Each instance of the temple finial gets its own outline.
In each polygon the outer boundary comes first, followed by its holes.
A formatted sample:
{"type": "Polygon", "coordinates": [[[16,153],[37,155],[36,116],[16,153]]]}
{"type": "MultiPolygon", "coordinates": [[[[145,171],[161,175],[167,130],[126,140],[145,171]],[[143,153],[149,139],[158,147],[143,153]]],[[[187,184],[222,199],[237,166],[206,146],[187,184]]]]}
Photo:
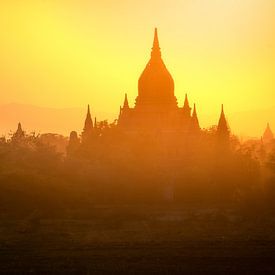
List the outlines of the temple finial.
{"type": "Polygon", "coordinates": [[[129,108],[128,97],[127,98],[127,93],[125,93],[125,96],[123,108],[129,108]]]}
{"type": "Polygon", "coordinates": [[[157,28],[155,28],[154,33],[154,37],[153,48],[155,49],[159,49],[160,47],[159,46],[158,33],[157,28]]]}
{"type": "Polygon", "coordinates": [[[158,36],[158,32],[157,28],[155,28],[154,33],[154,37],[152,51],[151,56],[154,57],[160,57],[161,55],[160,49],[158,36]]]}

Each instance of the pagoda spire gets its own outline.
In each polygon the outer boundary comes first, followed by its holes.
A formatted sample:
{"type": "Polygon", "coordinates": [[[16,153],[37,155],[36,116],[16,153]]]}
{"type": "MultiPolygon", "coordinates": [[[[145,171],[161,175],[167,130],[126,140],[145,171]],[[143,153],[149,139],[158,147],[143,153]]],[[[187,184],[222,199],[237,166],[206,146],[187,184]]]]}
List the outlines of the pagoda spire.
{"type": "Polygon", "coordinates": [[[13,134],[12,139],[14,141],[19,140],[25,136],[25,132],[23,131],[21,123],[19,121],[18,126],[16,132],[13,134]]]}
{"type": "Polygon", "coordinates": [[[127,108],[128,110],[129,106],[128,99],[127,97],[127,93],[125,93],[124,103],[123,108],[127,108]]]}
{"type": "Polygon", "coordinates": [[[90,105],[88,105],[86,118],[85,120],[84,127],[83,131],[86,132],[84,131],[89,131],[93,129],[93,122],[91,116],[90,109],[90,105]]]}
{"type": "Polygon", "coordinates": [[[152,58],[157,57],[161,57],[161,53],[159,44],[158,33],[157,28],[155,28],[154,33],[154,37],[152,50],[151,55],[152,58]]]}
{"type": "Polygon", "coordinates": [[[184,105],[182,109],[184,113],[184,115],[186,118],[190,118],[191,116],[191,109],[189,103],[187,94],[185,94],[185,98],[184,105]]]}
{"type": "Polygon", "coordinates": [[[24,136],[24,131],[23,131],[21,123],[19,121],[17,129],[15,133],[16,137],[20,137],[24,136]]]}
{"type": "Polygon", "coordinates": [[[227,128],[227,124],[224,112],[224,107],[222,103],[221,108],[221,113],[218,126],[222,127],[226,126],[227,128]]]}
{"type": "Polygon", "coordinates": [[[193,130],[200,130],[200,127],[198,118],[196,108],[196,104],[194,104],[193,112],[192,117],[192,126],[193,130]]]}
{"type": "Polygon", "coordinates": [[[270,125],[271,124],[267,123],[267,126],[263,136],[263,138],[262,138],[264,143],[267,143],[273,140],[274,139],[274,135],[270,127],[270,125]]]}
{"type": "Polygon", "coordinates": [[[187,92],[185,95],[185,99],[183,108],[190,108],[188,99],[187,92]]]}
{"type": "Polygon", "coordinates": [[[120,126],[124,126],[126,122],[126,125],[128,120],[129,120],[130,116],[130,109],[128,100],[127,93],[125,93],[124,102],[122,108],[120,105],[120,111],[118,121],[118,125],[120,126]]]}
{"type": "Polygon", "coordinates": [[[225,137],[225,138],[229,138],[230,131],[228,126],[224,112],[224,107],[222,103],[221,113],[217,129],[217,132],[218,136],[225,137]]]}
{"type": "Polygon", "coordinates": [[[15,132],[19,133],[23,133],[21,122],[19,122],[18,125],[17,131],[15,132]]]}

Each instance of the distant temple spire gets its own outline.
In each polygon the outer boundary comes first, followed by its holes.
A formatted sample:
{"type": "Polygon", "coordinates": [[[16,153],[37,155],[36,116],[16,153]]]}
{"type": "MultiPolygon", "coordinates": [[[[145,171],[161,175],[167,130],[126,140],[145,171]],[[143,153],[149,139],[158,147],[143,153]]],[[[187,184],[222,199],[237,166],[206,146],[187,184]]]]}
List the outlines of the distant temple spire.
{"type": "Polygon", "coordinates": [[[92,129],[93,129],[93,122],[91,116],[90,109],[90,105],[88,105],[87,113],[84,126],[84,130],[82,131],[88,131],[92,129]]]}
{"type": "Polygon", "coordinates": [[[125,93],[124,102],[122,108],[120,105],[120,111],[118,121],[118,125],[122,127],[125,127],[128,122],[127,122],[131,113],[131,108],[129,107],[128,96],[127,98],[127,93],[125,93]]]}
{"type": "Polygon", "coordinates": [[[221,113],[218,125],[218,129],[216,130],[221,131],[228,131],[227,121],[226,120],[224,112],[224,107],[222,103],[221,109],[221,113]]]}
{"type": "Polygon", "coordinates": [[[221,112],[221,113],[217,129],[217,133],[218,137],[224,140],[228,140],[229,141],[230,132],[225,116],[224,111],[224,107],[222,103],[221,112]]]}
{"type": "Polygon", "coordinates": [[[274,141],[274,135],[270,127],[270,125],[271,124],[267,123],[267,127],[266,128],[263,136],[262,139],[264,143],[268,143],[272,141],[273,139],[274,141]]]}
{"type": "Polygon", "coordinates": [[[187,94],[185,94],[185,99],[183,109],[182,107],[184,114],[185,118],[190,118],[191,116],[191,107],[190,107],[187,94]]]}
{"type": "Polygon", "coordinates": [[[91,116],[90,110],[90,106],[88,105],[87,113],[85,121],[83,130],[82,134],[82,138],[84,142],[90,138],[92,134],[93,130],[93,122],[91,116]]]}
{"type": "Polygon", "coordinates": [[[20,135],[24,133],[22,129],[22,126],[20,122],[18,123],[18,127],[16,133],[17,134],[19,134],[20,135]]]}
{"type": "Polygon", "coordinates": [[[125,96],[123,108],[129,108],[128,98],[127,97],[127,93],[125,93],[125,96]]]}
{"type": "Polygon", "coordinates": [[[192,117],[192,126],[193,130],[198,131],[196,130],[200,130],[200,127],[198,118],[196,108],[196,104],[194,104],[193,112],[192,117]]]}
{"type": "Polygon", "coordinates": [[[16,132],[13,134],[12,139],[15,140],[19,140],[25,136],[25,132],[23,131],[21,123],[19,121],[18,126],[16,132]]]}

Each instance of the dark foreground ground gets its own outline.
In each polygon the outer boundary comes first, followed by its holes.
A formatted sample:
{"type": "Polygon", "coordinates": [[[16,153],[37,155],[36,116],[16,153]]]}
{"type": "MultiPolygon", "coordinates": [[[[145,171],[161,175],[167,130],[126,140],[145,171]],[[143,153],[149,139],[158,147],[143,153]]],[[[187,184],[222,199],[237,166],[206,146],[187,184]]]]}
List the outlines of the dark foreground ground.
{"type": "Polygon", "coordinates": [[[53,218],[34,211],[23,218],[19,218],[2,215],[0,223],[0,274],[149,274],[275,274],[275,218],[271,215],[266,217],[261,215],[250,217],[228,210],[207,209],[201,210],[197,208],[143,206],[110,206],[94,206],[81,212],[75,211],[68,212],[61,218],[57,216],[53,218]]]}

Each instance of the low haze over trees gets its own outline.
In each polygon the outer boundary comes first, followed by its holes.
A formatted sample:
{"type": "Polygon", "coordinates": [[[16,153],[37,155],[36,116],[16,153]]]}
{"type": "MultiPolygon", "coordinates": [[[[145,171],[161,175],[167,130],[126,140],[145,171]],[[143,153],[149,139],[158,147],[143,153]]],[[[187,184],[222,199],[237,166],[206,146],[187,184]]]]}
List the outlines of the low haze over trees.
{"type": "Polygon", "coordinates": [[[124,204],[139,203],[172,203],[176,204],[227,207],[248,207],[252,205],[272,209],[274,205],[275,191],[275,144],[272,139],[267,145],[260,141],[240,143],[236,137],[231,136],[227,147],[221,147],[214,128],[202,131],[198,139],[187,138],[183,139],[175,139],[172,143],[159,137],[158,133],[137,137],[126,136],[115,125],[97,121],[95,129],[85,142],[76,133],[72,133],[69,140],[59,135],[38,135],[25,133],[20,125],[15,133],[10,138],[1,138],[0,147],[0,158],[1,209],[18,213],[35,209],[46,212],[55,209],[56,213],[75,206],[82,207],[86,204],[101,203],[105,204],[114,203],[124,204]],[[59,148],[67,148],[68,154],[59,148]]]}

